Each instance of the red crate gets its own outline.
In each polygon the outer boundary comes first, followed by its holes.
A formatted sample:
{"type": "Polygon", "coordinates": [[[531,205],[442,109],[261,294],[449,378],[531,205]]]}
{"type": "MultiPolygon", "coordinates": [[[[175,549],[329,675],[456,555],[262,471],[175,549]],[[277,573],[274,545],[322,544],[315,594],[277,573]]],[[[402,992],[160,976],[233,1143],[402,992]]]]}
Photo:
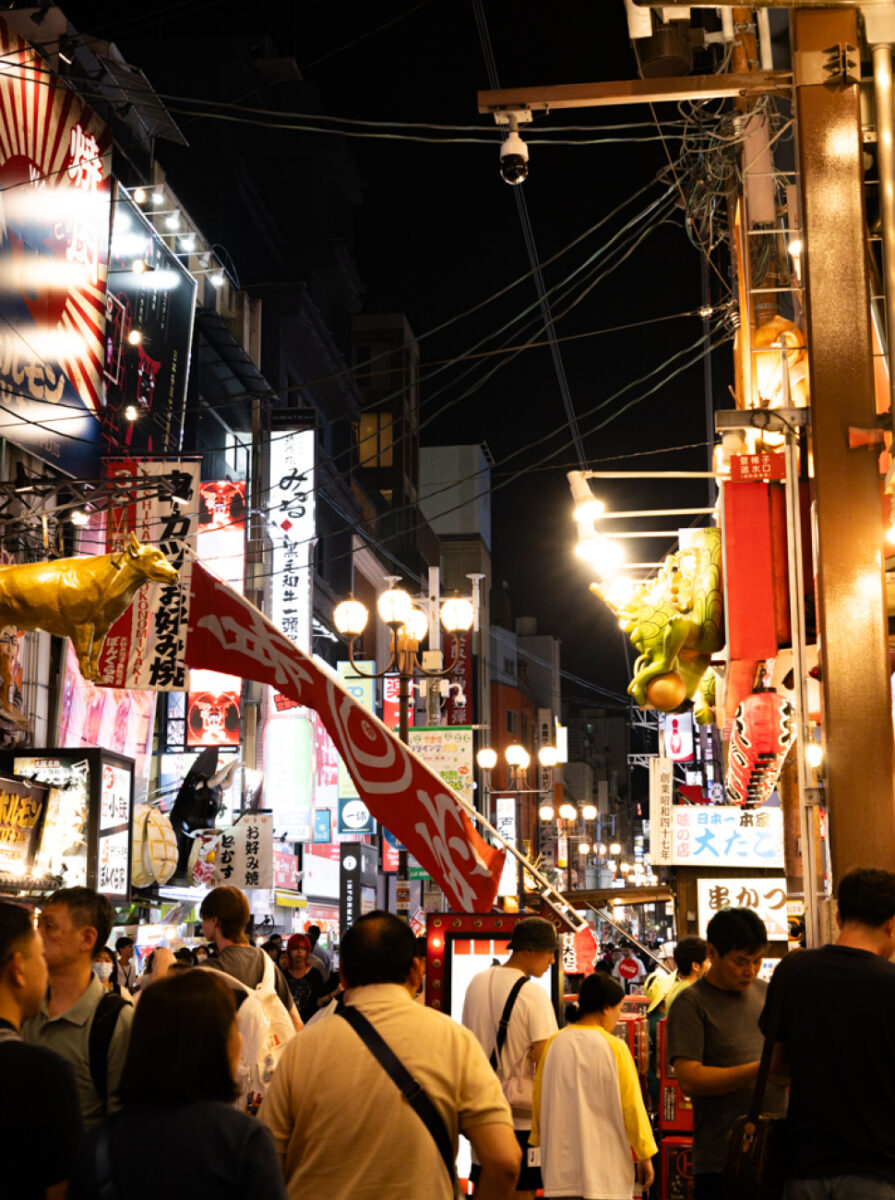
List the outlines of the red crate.
{"type": "Polygon", "coordinates": [[[682,1092],[675,1076],[673,1069],[667,1061],[666,1046],[666,1020],[658,1022],[658,1070],[660,1083],[659,1106],[659,1128],[663,1131],[691,1132],[693,1128],[693,1115],[691,1102],[682,1092]]]}

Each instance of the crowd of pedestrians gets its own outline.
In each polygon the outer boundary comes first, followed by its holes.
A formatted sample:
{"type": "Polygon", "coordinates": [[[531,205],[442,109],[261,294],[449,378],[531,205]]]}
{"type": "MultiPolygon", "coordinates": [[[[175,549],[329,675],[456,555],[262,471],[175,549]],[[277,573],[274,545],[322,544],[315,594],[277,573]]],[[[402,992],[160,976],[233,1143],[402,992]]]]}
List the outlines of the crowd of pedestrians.
{"type": "MultiPolygon", "coordinates": [[[[114,915],[106,898],[79,886],[51,894],[36,921],[25,907],[0,901],[0,1125],[4,1156],[3,1194],[22,1200],[154,1200],[160,1194],[194,1200],[382,1200],[450,1200],[456,1193],[456,1158],[460,1133],[472,1144],[477,1200],[529,1200],[538,1188],[555,1200],[630,1200],[637,1178],[647,1191],[654,1182],[657,1147],[633,1058],[615,1031],[626,996],[612,958],[587,978],[561,1032],[549,993],[542,985],[559,949],[554,926],[537,916],[516,923],[505,962],[496,961],[469,982],[461,1024],[419,1002],[426,962],[407,924],[379,910],[361,917],[342,937],[338,983],[318,931],[254,947],[245,935],[251,913],[242,891],[226,886],[209,891],[200,908],[206,954],[157,948],[150,969],[137,977],[131,938],[108,945],[114,915]]],[[[651,1013],[666,1016],[668,1061],[694,1108],[693,1161],[696,1200],[715,1200],[728,1194],[723,1170],[732,1124],[748,1110],[772,1006],[777,1030],[763,1112],[788,1114],[789,1152],[784,1200],[893,1200],[895,1196],[895,1038],[887,1033],[895,982],[895,873],[857,868],[842,879],[838,891],[839,935],[835,945],[789,955],[766,986],[757,976],[767,950],[765,926],[749,908],[723,908],[708,923],[706,940],[685,937],[675,947],[676,974],[648,977],[651,1013]]]]}

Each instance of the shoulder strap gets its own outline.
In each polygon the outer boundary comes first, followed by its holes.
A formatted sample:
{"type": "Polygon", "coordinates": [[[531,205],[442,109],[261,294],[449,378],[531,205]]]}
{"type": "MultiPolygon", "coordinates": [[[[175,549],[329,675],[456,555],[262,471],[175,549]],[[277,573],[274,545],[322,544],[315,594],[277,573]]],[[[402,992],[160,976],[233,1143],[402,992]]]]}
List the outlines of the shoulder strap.
{"type": "Polygon", "coordinates": [[[120,1012],[127,1003],[120,994],[107,991],[100,1000],[95,1011],[88,1037],[88,1053],[90,1074],[96,1091],[105,1107],[108,1099],[108,1076],[107,1069],[109,1048],[114,1034],[120,1012]]]}
{"type": "Polygon", "coordinates": [[[420,1083],[414,1079],[367,1018],[354,1007],[346,1006],[340,997],[335,1012],[349,1023],[387,1073],[426,1127],[435,1142],[444,1163],[453,1187],[456,1179],[453,1151],[444,1121],[420,1083]]]}
{"type": "Polygon", "coordinates": [[[784,980],[783,965],[788,955],[781,959],[775,970],[776,981],[769,1010],[761,1059],[748,1115],[748,1119],[754,1124],[758,1120],[770,1071],[771,1060],[781,1020],[783,1003],[783,986],[784,980]]]}
{"type": "Polygon", "coordinates": [[[495,1047],[492,1052],[489,1060],[493,1070],[497,1073],[500,1057],[507,1038],[509,1021],[521,988],[527,982],[528,977],[523,975],[513,986],[507,999],[499,1022],[495,1047]]]}

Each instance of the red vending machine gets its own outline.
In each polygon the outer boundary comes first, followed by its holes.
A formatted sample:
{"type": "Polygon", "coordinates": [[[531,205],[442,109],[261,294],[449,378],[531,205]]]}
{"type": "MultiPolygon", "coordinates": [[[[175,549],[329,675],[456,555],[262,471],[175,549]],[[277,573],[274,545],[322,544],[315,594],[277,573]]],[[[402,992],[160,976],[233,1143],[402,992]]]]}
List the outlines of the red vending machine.
{"type": "Polygon", "coordinates": [[[682,1092],[671,1066],[667,1061],[666,1042],[666,1020],[661,1020],[658,1025],[658,1069],[660,1085],[659,1100],[659,1128],[661,1132],[668,1131],[693,1132],[693,1115],[691,1102],[682,1092]]]}
{"type": "Polygon", "coordinates": [[[660,1146],[661,1162],[662,1200],[694,1200],[695,1195],[692,1156],[692,1139],[688,1137],[667,1137],[662,1139],[660,1146]]]}

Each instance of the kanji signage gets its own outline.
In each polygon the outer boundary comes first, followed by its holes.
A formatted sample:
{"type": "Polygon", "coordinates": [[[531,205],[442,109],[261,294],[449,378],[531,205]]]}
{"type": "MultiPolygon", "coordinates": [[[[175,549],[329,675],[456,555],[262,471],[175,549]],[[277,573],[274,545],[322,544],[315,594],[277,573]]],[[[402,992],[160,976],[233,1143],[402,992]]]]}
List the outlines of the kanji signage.
{"type": "Polygon", "coordinates": [[[740,482],[766,480],[785,480],[785,455],[781,453],[757,453],[759,454],[732,455],[730,459],[731,482],[740,482]]]}
{"type": "Polygon", "coordinates": [[[697,895],[699,935],[704,937],[708,922],[716,912],[725,907],[738,907],[752,909],[766,925],[769,941],[788,941],[789,926],[786,879],[783,875],[758,878],[705,878],[697,880],[697,895]]]}
{"type": "Polygon", "coordinates": [[[243,889],[251,888],[272,889],[274,885],[273,846],[273,818],[270,814],[250,813],[243,816],[236,825],[221,831],[213,881],[218,884],[227,884],[243,889]]]}
{"type": "Polygon", "coordinates": [[[473,732],[471,728],[429,727],[410,729],[409,745],[413,752],[444,780],[451,789],[469,803],[473,803],[473,732]]]}
{"type": "Polygon", "coordinates": [[[31,786],[19,780],[0,779],[0,871],[15,874],[23,873],[32,866],[37,847],[44,815],[46,793],[43,788],[31,786]]]}
{"type": "Polygon", "coordinates": [[[268,523],[271,532],[275,531],[272,559],[271,621],[304,652],[310,652],[311,636],[311,593],[312,581],[311,554],[315,532],[315,433],[313,428],[306,428],[301,417],[290,418],[290,410],[271,414],[277,419],[270,436],[270,481],[268,523]]]}
{"type": "MultiPolygon", "coordinates": [[[[757,810],[744,810],[737,806],[672,806],[672,865],[723,867],[727,866],[784,869],[782,810],[765,806],[757,810]]],[[[662,861],[651,855],[651,863],[662,861]]]]}
{"type": "Polygon", "coordinates": [[[650,759],[649,769],[650,825],[650,856],[652,865],[670,865],[674,862],[673,823],[673,762],[667,758],[654,757],[650,759]]]}

